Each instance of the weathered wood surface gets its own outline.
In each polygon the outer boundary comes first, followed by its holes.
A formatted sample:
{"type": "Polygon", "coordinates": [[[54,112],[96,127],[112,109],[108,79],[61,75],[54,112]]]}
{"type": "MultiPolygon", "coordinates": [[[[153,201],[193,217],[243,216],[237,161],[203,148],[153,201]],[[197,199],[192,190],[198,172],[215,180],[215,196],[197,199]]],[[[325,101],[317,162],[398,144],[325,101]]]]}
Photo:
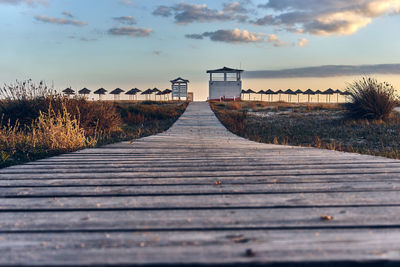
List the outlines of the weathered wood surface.
{"type": "Polygon", "coordinates": [[[373,266],[379,263],[400,265],[400,161],[376,157],[323,150],[261,144],[249,141],[229,133],[217,120],[206,103],[192,103],[172,128],[165,133],[137,140],[77,152],[0,170],[0,265],[98,265],[217,264],[285,264],[298,263],[315,264],[328,263],[349,264],[364,263],[373,266]],[[334,220],[321,220],[322,215],[332,215],[334,220]]]}

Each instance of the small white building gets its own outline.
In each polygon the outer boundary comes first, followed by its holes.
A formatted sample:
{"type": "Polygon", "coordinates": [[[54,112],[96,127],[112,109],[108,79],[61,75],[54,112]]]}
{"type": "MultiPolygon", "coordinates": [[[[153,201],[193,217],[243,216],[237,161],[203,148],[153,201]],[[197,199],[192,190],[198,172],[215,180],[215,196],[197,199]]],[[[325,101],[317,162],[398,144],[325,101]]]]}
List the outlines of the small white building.
{"type": "Polygon", "coordinates": [[[224,66],[223,68],[214,70],[209,70],[206,72],[210,74],[209,89],[209,100],[240,100],[241,96],[242,87],[241,74],[243,70],[229,68],[224,66]]]}

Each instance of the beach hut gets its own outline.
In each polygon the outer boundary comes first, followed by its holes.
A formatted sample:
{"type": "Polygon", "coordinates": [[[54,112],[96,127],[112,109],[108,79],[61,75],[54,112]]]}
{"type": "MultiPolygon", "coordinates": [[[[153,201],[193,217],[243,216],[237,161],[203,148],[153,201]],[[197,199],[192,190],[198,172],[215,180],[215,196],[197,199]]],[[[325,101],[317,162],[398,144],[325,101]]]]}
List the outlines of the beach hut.
{"type": "Polygon", "coordinates": [[[322,91],[318,90],[316,90],[315,93],[317,96],[317,103],[319,103],[319,97],[321,93],[322,95],[322,91]]]}
{"type": "Polygon", "coordinates": [[[207,70],[207,73],[210,74],[209,87],[209,100],[218,100],[223,99],[232,100],[241,99],[242,85],[241,75],[243,70],[228,68],[229,67],[224,67],[220,69],[211,70],[207,70]]]}
{"type": "Polygon", "coordinates": [[[83,95],[84,98],[87,98],[87,95],[89,95],[91,91],[89,89],[85,88],[84,88],[80,90],[79,89],[78,94],[83,95]]]}
{"type": "Polygon", "coordinates": [[[70,88],[67,88],[62,91],[66,96],[70,97],[70,96],[75,94],[75,91],[70,88]]]}
{"type": "Polygon", "coordinates": [[[298,97],[298,104],[300,101],[299,102],[300,94],[303,94],[303,91],[299,89],[295,91],[295,92],[298,97]]]}
{"type": "Polygon", "coordinates": [[[270,102],[274,101],[273,100],[273,95],[276,94],[275,92],[270,89],[269,89],[265,91],[265,94],[268,95],[269,101],[270,102]]]}
{"type": "Polygon", "coordinates": [[[150,100],[148,99],[149,97],[148,96],[152,94],[152,89],[148,89],[144,91],[140,94],[143,95],[147,96],[146,97],[146,100],[150,100]]]}
{"type": "Polygon", "coordinates": [[[291,97],[292,95],[296,95],[296,94],[293,90],[289,89],[284,92],[284,93],[288,95],[288,102],[291,102],[291,97]]]}
{"type": "Polygon", "coordinates": [[[142,91],[137,88],[132,88],[132,89],[126,92],[126,93],[124,94],[129,95],[129,100],[133,100],[134,96],[136,96],[136,101],[137,99],[137,93],[142,91]]]}
{"type": "Polygon", "coordinates": [[[124,92],[125,91],[119,88],[116,88],[116,89],[110,92],[110,94],[114,95],[114,101],[116,101],[120,100],[120,94],[124,92]]]}
{"type": "Polygon", "coordinates": [[[329,102],[330,104],[330,96],[334,94],[336,92],[331,88],[330,88],[325,91],[321,93],[324,95],[326,95],[326,102],[329,102]]]}
{"type": "Polygon", "coordinates": [[[265,91],[264,90],[260,90],[260,91],[256,93],[261,95],[261,101],[263,101],[263,96],[265,93],[265,91]]]}
{"type": "Polygon", "coordinates": [[[178,98],[180,101],[182,98],[187,99],[188,85],[189,82],[190,84],[190,81],[180,77],[176,79],[169,81],[171,82],[171,86],[172,100],[176,98],[178,98]]]}
{"type": "Polygon", "coordinates": [[[310,89],[308,89],[304,92],[303,93],[303,94],[308,96],[308,103],[310,103],[310,97],[311,95],[315,95],[315,92],[310,89]]]}
{"type": "Polygon", "coordinates": [[[93,93],[96,94],[99,96],[99,100],[102,100],[102,96],[106,94],[105,93],[108,91],[103,88],[101,88],[97,90],[93,93]]]}

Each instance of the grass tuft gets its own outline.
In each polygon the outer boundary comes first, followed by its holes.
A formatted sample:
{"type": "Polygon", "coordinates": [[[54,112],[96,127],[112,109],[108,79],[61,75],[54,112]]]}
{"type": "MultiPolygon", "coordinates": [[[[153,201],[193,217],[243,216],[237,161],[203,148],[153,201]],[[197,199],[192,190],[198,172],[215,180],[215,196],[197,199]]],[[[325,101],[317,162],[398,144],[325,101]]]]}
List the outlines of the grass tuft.
{"type": "Polygon", "coordinates": [[[376,79],[368,77],[364,77],[360,80],[354,82],[348,86],[347,90],[350,94],[350,102],[345,105],[347,112],[347,116],[352,119],[362,119],[385,120],[389,118],[396,104],[393,86],[385,82],[381,83],[376,80],[376,79]]]}

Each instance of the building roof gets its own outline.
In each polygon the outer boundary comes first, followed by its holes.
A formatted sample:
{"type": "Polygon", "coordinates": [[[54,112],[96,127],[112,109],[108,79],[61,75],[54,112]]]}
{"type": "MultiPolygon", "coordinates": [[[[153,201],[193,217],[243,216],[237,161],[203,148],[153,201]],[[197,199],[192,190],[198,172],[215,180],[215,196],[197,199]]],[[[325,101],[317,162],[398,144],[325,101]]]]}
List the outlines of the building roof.
{"type": "Polygon", "coordinates": [[[169,81],[172,83],[180,83],[178,82],[185,83],[189,83],[189,80],[184,79],[180,77],[177,77],[179,78],[169,81]]]}
{"type": "Polygon", "coordinates": [[[222,67],[224,68],[213,70],[207,70],[207,73],[240,73],[244,71],[244,70],[228,68],[229,67],[222,67]]]}

